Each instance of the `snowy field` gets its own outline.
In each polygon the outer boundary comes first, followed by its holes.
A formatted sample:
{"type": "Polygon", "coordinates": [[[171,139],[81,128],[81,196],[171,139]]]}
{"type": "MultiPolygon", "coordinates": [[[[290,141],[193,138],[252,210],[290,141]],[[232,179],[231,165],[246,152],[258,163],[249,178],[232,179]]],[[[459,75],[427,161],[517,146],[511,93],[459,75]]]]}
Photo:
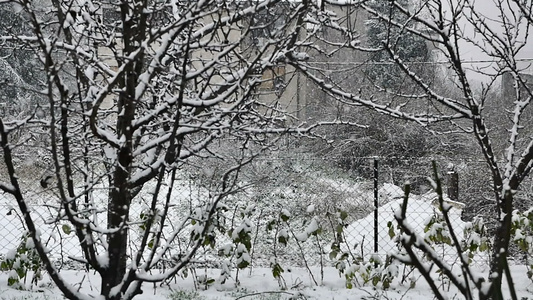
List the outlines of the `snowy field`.
{"type": "MultiPolygon", "coordinates": [[[[398,273],[407,275],[402,283],[402,274],[393,280],[390,288],[385,289],[373,287],[371,283],[353,282],[353,288],[347,289],[344,275],[332,267],[334,260],[329,259],[330,241],[324,240],[322,257],[326,261],[322,276],[319,266],[311,267],[312,277],[307,269],[295,267],[294,260],[281,261],[281,265],[284,269],[281,280],[274,278],[271,269],[256,266],[267,266],[272,250],[270,245],[254,245],[257,251],[253,269],[233,270],[232,278],[221,284],[220,270],[199,268],[189,271],[188,276],[179,276],[162,285],[145,284],[144,293],[134,299],[173,299],[198,299],[263,299],[267,300],[284,299],[433,299],[433,294],[423,278],[407,269],[398,273]],[[214,284],[205,286],[206,279],[214,284]]],[[[296,215],[300,211],[315,211],[308,208],[331,202],[331,190],[337,190],[340,201],[335,204],[356,203],[352,213],[363,216],[351,221],[344,230],[348,234],[342,250],[352,249],[367,260],[372,256],[374,235],[372,190],[364,187],[364,183],[338,180],[330,184],[320,173],[310,177],[312,181],[323,182],[322,194],[305,189],[311,184],[302,184],[302,189],[283,186],[271,190],[267,197],[269,203],[275,198],[277,205],[289,209],[296,215]]],[[[64,232],[60,223],[56,227],[51,221],[57,212],[46,198],[41,196],[36,198],[32,212],[55,259],[80,255],[75,236],[64,232]]],[[[378,232],[380,236],[379,243],[380,255],[395,248],[395,242],[388,235],[388,222],[394,222],[394,214],[399,208],[404,194],[400,187],[385,183],[379,188],[380,202],[378,232]]],[[[12,201],[8,198],[0,200],[0,232],[4,241],[0,246],[0,255],[8,255],[16,248],[24,231],[19,214],[11,205],[12,201]]],[[[29,285],[30,275],[26,284],[28,290],[22,291],[7,286],[8,272],[1,272],[0,277],[0,299],[63,299],[60,292],[45,274],[37,287],[29,285]]],[[[406,219],[420,236],[428,235],[431,231],[425,232],[425,225],[437,211],[436,194],[428,193],[421,195],[411,194],[406,219]]],[[[205,190],[192,184],[185,176],[176,183],[176,195],[169,217],[175,220],[183,219],[183,213],[205,196],[205,190]]],[[[92,272],[63,269],[60,274],[86,294],[97,296],[100,285],[98,277],[92,272]]],[[[533,299],[533,282],[528,278],[525,266],[512,266],[520,300],[533,299]]],[[[461,220],[462,203],[455,203],[449,213],[456,233],[461,233],[466,223],[461,220]]],[[[448,280],[435,274],[435,280],[448,295],[450,299],[461,299],[448,280]]],[[[267,204],[254,203],[265,211],[252,222],[262,229],[268,220],[265,215],[277,213],[276,206],[269,211],[267,204]]],[[[447,246],[440,246],[439,251],[450,265],[457,265],[457,256],[454,250],[447,246]]],[[[318,248],[311,242],[303,244],[308,261],[318,260],[318,248]]],[[[139,202],[132,205],[132,210],[139,214],[146,205],[146,197],[141,193],[139,202]]],[[[475,266],[486,276],[486,257],[477,257],[475,266]]],[[[247,204],[249,200],[237,198],[232,206],[239,207],[247,204]]],[[[299,257],[292,247],[285,249],[288,258],[299,257]]],[[[96,191],[95,199],[106,199],[104,191],[96,191]]],[[[132,230],[132,240],[138,239],[136,230],[132,230]]],[[[263,233],[258,240],[265,241],[269,238],[263,233]]],[[[105,217],[101,216],[100,225],[105,227],[105,217]]],[[[320,215],[325,209],[316,209],[315,214],[320,215]]],[[[293,223],[301,223],[302,217],[298,217],[293,223]]],[[[255,197],[257,193],[252,189],[248,192],[255,197]]],[[[228,238],[221,236],[220,245],[228,238]]]]}
{"type": "MultiPolygon", "coordinates": [[[[191,277],[174,280],[167,285],[154,287],[150,284],[146,284],[143,289],[144,293],[135,299],[161,300],[165,299],[178,300],[197,300],[262,299],[266,300],[285,299],[329,299],[333,300],[350,299],[379,299],[402,300],[434,299],[429,287],[421,277],[417,276],[416,285],[413,289],[406,285],[393,285],[389,290],[380,290],[369,286],[346,289],[344,285],[344,281],[333,268],[326,269],[324,273],[324,281],[317,286],[312,283],[305,269],[293,269],[283,275],[289,289],[282,290],[272,275],[269,269],[258,268],[253,270],[250,276],[250,270],[243,270],[239,275],[240,284],[236,286],[235,281],[227,281],[224,285],[217,282],[207,287],[193,281],[191,277]]],[[[50,300],[63,299],[58,289],[50,287],[47,277],[38,287],[30,291],[19,291],[6,286],[7,276],[3,273],[0,277],[0,299],[45,299],[50,300]]],[[[83,282],[81,290],[87,293],[97,295],[99,282],[96,276],[83,272],[65,271],[61,273],[73,284],[83,282]]],[[[533,299],[533,283],[525,276],[526,270],[523,266],[513,266],[514,279],[518,290],[518,299],[526,300],[533,299]]],[[[435,279],[441,286],[442,290],[447,291],[449,299],[463,300],[446,281],[441,281],[436,275],[435,279]]],[[[220,274],[219,270],[196,270],[197,278],[205,277],[217,279],[220,274]]],[[[312,269],[315,275],[320,273],[319,269],[312,269]]],[[[482,269],[478,271],[486,271],[482,269]]]]}

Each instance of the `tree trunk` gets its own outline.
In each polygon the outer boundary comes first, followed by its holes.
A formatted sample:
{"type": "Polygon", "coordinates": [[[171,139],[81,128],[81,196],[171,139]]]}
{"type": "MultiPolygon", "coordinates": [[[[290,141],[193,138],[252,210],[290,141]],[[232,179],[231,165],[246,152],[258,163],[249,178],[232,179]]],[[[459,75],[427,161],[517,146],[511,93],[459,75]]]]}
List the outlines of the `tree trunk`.
{"type": "MultiPolygon", "coordinates": [[[[509,265],[507,259],[509,252],[509,246],[511,234],[513,200],[513,193],[509,190],[506,191],[503,199],[501,199],[499,204],[501,212],[499,215],[503,216],[499,222],[499,225],[496,230],[494,237],[493,255],[491,261],[490,277],[489,278],[492,282],[491,293],[490,291],[489,299],[498,300],[503,300],[502,289],[502,281],[504,273],[509,265]]],[[[512,283],[512,277],[507,279],[512,283]]]]}
{"type": "Polygon", "coordinates": [[[123,147],[119,154],[119,165],[116,169],[113,178],[114,182],[109,185],[112,187],[110,193],[108,216],[108,228],[117,231],[109,235],[108,240],[108,247],[109,264],[102,275],[101,293],[108,299],[120,299],[121,294],[117,291],[116,295],[111,294],[111,289],[121,283],[126,271],[128,230],[127,224],[131,197],[128,186],[128,180],[129,176],[128,168],[131,163],[131,153],[128,147],[123,147]]]}
{"type": "MultiPolygon", "coordinates": [[[[135,94],[139,76],[142,72],[144,64],[144,55],[141,53],[135,62],[123,61],[126,65],[120,83],[123,92],[119,93],[117,104],[117,110],[123,112],[117,116],[117,136],[125,141],[118,151],[118,164],[114,171],[110,194],[108,216],[108,227],[116,231],[108,236],[108,246],[109,266],[102,278],[102,294],[109,300],[121,299],[120,289],[113,292],[113,288],[121,283],[126,273],[128,230],[127,224],[132,197],[131,188],[129,181],[133,158],[132,150],[133,146],[132,139],[133,122],[135,118],[136,100],[140,96],[135,94]]],[[[146,0],[135,2],[132,8],[127,1],[121,2],[121,17],[125,28],[132,29],[123,31],[122,41],[124,46],[124,57],[131,55],[144,40],[147,26],[144,10],[147,6],[146,0]]]]}

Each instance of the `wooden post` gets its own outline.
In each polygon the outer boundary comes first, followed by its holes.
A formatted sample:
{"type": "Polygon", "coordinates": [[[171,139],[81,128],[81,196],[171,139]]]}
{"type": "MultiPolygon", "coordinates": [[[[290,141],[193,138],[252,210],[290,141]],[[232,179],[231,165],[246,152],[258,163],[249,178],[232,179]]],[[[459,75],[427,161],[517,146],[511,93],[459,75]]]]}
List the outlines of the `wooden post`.
{"type": "Polygon", "coordinates": [[[447,180],[447,193],[450,200],[454,201],[458,201],[459,191],[459,180],[458,173],[455,167],[451,162],[449,165],[448,163],[447,180]]]}

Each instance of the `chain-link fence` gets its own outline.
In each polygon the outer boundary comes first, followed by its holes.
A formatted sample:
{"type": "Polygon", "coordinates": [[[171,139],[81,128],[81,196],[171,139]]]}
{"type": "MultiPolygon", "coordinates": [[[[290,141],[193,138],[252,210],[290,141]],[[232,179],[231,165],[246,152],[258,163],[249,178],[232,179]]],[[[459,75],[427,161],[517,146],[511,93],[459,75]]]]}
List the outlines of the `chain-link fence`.
{"type": "MultiPolygon", "coordinates": [[[[330,265],[339,259],[339,253],[349,253],[351,258],[368,259],[374,252],[384,256],[399,249],[394,217],[404,198],[404,184],[410,182],[411,190],[407,212],[407,221],[421,235],[428,237],[434,234],[439,212],[438,198],[428,178],[435,180],[430,159],[412,159],[361,157],[321,158],[299,155],[258,158],[241,171],[240,184],[248,187],[229,196],[224,203],[228,210],[219,218],[227,231],[218,233],[216,249],[205,247],[198,257],[215,266],[220,260],[229,258],[219,256],[221,247],[232,242],[231,233],[246,224],[250,236],[249,263],[255,266],[271,265],[273,261],[292,266],[330,265]]],[[[437,161],[439,168],[438,175],[444,187],[444,200],[453,207],[449,212],[456,233],[460,236],[473,218],[479,215],[489,216],[493,205],[490,199],[490,180],[484,163],[476,160],[437,161]]],[[[29,203],[49,250],[54,258],[63,264],[69,257],[81,257],[77,239],[68,224],[62,221],[58,203],[52,189],[47,189],[36,183],[26,182],[29,203]]],[[[223,165],[208,162],[200,168],[181,172],[174,188],[176,192],[168,216],[168,228],[184,220],[198,200],[209,197],[215,175],[223,165]]],[[[0,205],[1,238],[0,253],[5,256],[20,246],[25,227],[22,216],[11,197],[3,193],[0,205]]],[[[149,192],[139,194],[137,203],[132,204],[130,218],[133,222],[141,217],[149,202],[149,192]]],[[[457,254],[451,246],[436,239],[435,246],[444,255],[456,260],[457,254]]],[[[133,253],[140,238],[140,227],[132,225],[130,229],[130,248],[133,253]]],[[[107,202],[107,189],[96,186],[92,201],[107,202]]],[[[96,215],[105,224],[106,211],[100,211],[96,215]]],[[[190,232],[184,232],[183,240],[190,238],[190,232]]]]}
{"type": "MultiPolygon", "coordinates": [[[[255,161],[254,168],[261,168],[264,179],[247,193],[248,203],[252,203],[262,211],[257,215],[258,243],[254,245],[258,265],[263,265],[269,261],[261,261],[261,254],[270,260],[273,256],[294,265],[332,263],[336,258],[331,254],[340,251],[344,253],[349,252],[351,257],[367,260],[376,252],[383,257],[392,252],[399,251],[394,214],[399,210],[404,198],[404,185],[409,182],[411,190],[407,212],[407,222],[421,235],[430,238],[434,228],[444,223],[435,224],[440,214],[438,197],[429,179],[435,180],[431,159],[413,159],[362,157],[325,158],[301,157],[291,157],[271,158],[255,161]],[[286,244],[280,244],[279,232],[268,232],[264,229],[279,216],[284,214],[290,215],[287,221],[277,222],[283,232],[289,231],[286,244]],[[320,235],[309,234],[315,227],[314,220],[320,225],[320,235]],[[348,159],[350,168],[342,168],[348,159]]],[[[491,209],[489,179],[478,175],[485,171],[483,162],[475,160],[458,160],[454,161],[437,161],[439,178],[444,188],[444,201],[452,206],[449,214],[458,237],[463,237],[465,226],[486,209],[491,209]]],[[[457,259],[457,251],[447,244],[435,240],[435,247],[451,260],[457,259]]],[[[482,264],[487,257],[475,257],[482,264]]]]}

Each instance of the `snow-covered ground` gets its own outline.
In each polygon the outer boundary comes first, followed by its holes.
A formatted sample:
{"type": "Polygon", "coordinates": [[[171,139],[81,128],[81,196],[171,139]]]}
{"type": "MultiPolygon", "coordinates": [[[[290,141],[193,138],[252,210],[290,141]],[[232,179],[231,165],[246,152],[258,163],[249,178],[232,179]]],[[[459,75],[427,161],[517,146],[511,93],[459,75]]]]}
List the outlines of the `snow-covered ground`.
{"type": "MultiPolygon", "coordinates": [[[[197,299],[212,300],[247,299],[318,299],[322,300],[361,299],[378,299],[403,300],[434,299],[429,287],[423,279],[417,275],[416,287],[410,288],[409,284],[403,285],[394,284],[389,290],[376,289],[370,286],[357,287],[350,289],[344,288],[344,281],[334,268],[325,269],[323,281],[317,286],[312,283],[306,270],[296,268],[284,274],[284,280],[288,286],[286,290],[281,289],[277,281],[272,277],[271,270],[262,268],[253,269],[252,275],[248,270],[242,270],[238,277],[240,284],[236,286],[235,281],[230,280],[223,284],[216,282],[206,288],[202,285],[194,282],[191,276],[184,278],[178,278],[163,286],[158,285],[146,284],[143,289],[144,293],[135,299],[161,300],[165,299],[180,300],[197,299]]],[[[6,286],[7,275],[0,274],[0,299],[40,299],[55,300],[63,299],[59,291],[46,283],[47,277],[40,287],[27,291],[20,291],[6,286]]],[[[62,271],[63,275],[72,283],[83,282],[81,291],[97,296],[100,281],[91,273],[71,271],[62,271]]],[[[511,266],[518,293],[518,299],[530,299],[533,295],[533,284],[525,275],[527,270],[522,266],[511,266]]],[[[451,289],[446,281],[441,281],[436,277],[436,282],[441,285],[442,290],[447,292],[449,299],[463,300],[452,286],[451,289]]],[[[217,279],[220,274],[220,270],[197,270],[197,278],[203,277],[206,275],[210,278],[217,279]]],[[[321,272],[315,268],[311,270],[318,276],[321,272]]],[[[508,293],[506,286],[503,290],[508,293]]]]}
{"type": "MultiPolygon", "coordinates": [[[[325,270],[322,276],[319,267],[311,267],[314,280],[306,269],[297,268],[289,261],[282,261],[281,265],[285,270],[281,281],[272,277],[272,270],[256,266],[267,266],[271,253],[270,244],[262,248],[254,245],[258,252],[253,264],[257,268],[233,271],[233,278],[224,284],[219,282],[220,270],[195,269],[196,276],[216,280],[214,285],[207,287],[192,279],[194,272],[190,271],[187,278],[177,277],[164,286],[147,284],[144,293],[136,299],[235,299],[239,298],[252,299],[427,299],[434,298],[428,286],[420,276],[415,274],[416,286],[411,288],[408,280],[401,285],[397,278],[389,289],[383,290],[357,282],[352,289],[347,289],[344,276],[331,266],[333,262],[328,260],[330,241],[324,241],[325,270]],[[262,256],[267,264],[255,264],[262,256]]],[[[352,210],[353,214],[360,213],[367,216],[353,222],[344,230],[347,234],[346,246],[368,255],[372,255],[374,238],[373,217],[373,191],[362,183],[338,180],[321,186],[322,194],[308,190],[281,186],[276,190],[270,190],[266,203],[272,205],[274,201],[283,208],[292,208],[296,212],[306,205],[309,216],[326,211],[313,208],[339,200],[337,204],[356,203],[357,209],[352,210]],[[334,198],[330,190],[338,190],[334,198]],[[359,193],[352,200],[353,194],[356,189],[359,193]]],[[[57,214],[56,210],[47,208],[51,203],[35,201],[33,212],[49,248],[54,254],[68,256],[79,256],[75,235],[65,233],[62,227],[44,224],[57,214]]],[[[387,253],[395,248],[395,243],[388,235],[389,229],[387,225],[390,221],[394,222],[394,213],[399,209],[403,195],[402,188],[389,184],[383,184],[379,191],[380,199],[378,230],[380,235],[379,244],[380,253],[387,253]]],[[[0,254],[5,254],[17,247],[24,229],[19,215],[11,208],[12,199],[3,199],[0,203],[0,232],[3,236],[3,241],[0,245],[0,254]]],[[[411,195],[407,212],[407,222],[421,235],[426,235],[425,226],[438,209],[435,194],[429,193],[422,195],[411,195]]],[[[7,273],[0,273],[0,299],[62,299],[59,292],[46,278],[30,291],[19,291],[7,286],[7,273]]],[[[169,217],[175,220],[181,219],[189,206],[205,197],[206,191],[193,184],[184,177],[178,181],[176,188],[177,193],[169,217]]],[[[99,280],[93,272],[62,270],[62,275],[75,285],[82,282],[81,289],[89,294],[98,295],[99,280]]],[[[533,296],[533,284],[525,275],[527,271],[524,266],[512,266],[520,296],[529,297],[533,296]]],[[[456,232],[459,236],[466,224],[461,219],[461,204],[455,203],[449,214],[456,232]]],[[[264,215],[258,215],[259,220],[252,223],[263,229],[271,214],[265,210],[264,215]]],[[[304,244],[307,261],[318,252],[313,243],[304,244]]],[[[147,203],[142,193],[139,200],[132,209],[139,214],[147,203]]],[[[443,289],[448,289],[452,300],[457,292],[437,276],[435,280],[441,283],[443,289]]],[[[441,252],[453,260],[458,256],[444,245],[441,252]]],[[[233,199],[232,206],[239,207],[247,203],[245,199],[233,199]]],[[[293,248],[287,247],[288,257],[300,255],[293,248]]],[[[95,198],[106,199],[106,195],[96,192],[95,198]]],[[[100,226],[105,227],[104,209],[100,226]]],[[[262,236],[258,240],[266,242],[267,236],[262,236]]],[[[295,219],[292,223],[301,223],[301,219],[295,219]]],[[[318,181],[307,173],[313,181],[318,181]]],[[[133,232],[132,241],[137,236],[133,232]]],[[[478,269],[486,274],[486,269],[478,269]]],[[[277,213],[274,208],[271,213],[277,213]]]]}
{"type": "MultiPolygon", "coordinates": [[[[319,267],[310,267],[311,272],[318,285],[315,284],[307,269],[293,267],[286,264],[282,265],[285,270],[281,280],[274,278],[270,268],[257,268],[234,271],[231,279],[222,284],[220,280],[220,270],[199,268],[189,272],[187,277],[178,276],[163,285],[145,284],[143,294],[136,299],[193,299],[215,299],[219,300],[234,299],[381,299],[432,299],[433,295],[429,287],[422,277],[414,272],[409,275],[409,279],[402,283],[400,277],[395,279],[390,288],[385,290],[357,282],[352,289],[347,289],[345,278],[334,267],[326,267],[322,274],[319,267]],[[206,286],[200,282],[206,278],[215,280],[214,284],[206,286]],[[411,281],[417,282],[415,286],[410,285],[411,281]]],[[[7,286],[7,273],[1,273],[0,278],[0,299],[45,299],[49,300],[62,299],[59,292],[45,275],[44,280],[39,282],[39,286],[26,291],[21,291],[7,286]]],[[[409,203],[407,220],[419,234],[424,235],[424,227],[433,214],[438,210],[434,194],[429,193],[424,195],[412,195],[409,203]]],[[[373,227],[367,225],[373,223],[373,213],[349,225],[346,232],[357,232],[346,241],[351,246],[358,244],[364,248],[364,252],[370,254],[373,248],[373,227]]],[[[387,186],[389,194],[381,196],[386,202],[379,208],[379,232],[388,232],[387,223],[394,220],[394,212],[398,210],[401,202],[401,189],[393,186],[387,186]]],[[[92,272],[62,270],[62,274],[70,283],[80,287],[81,291],[96,296],[100,285],[98,277],[92,272]]],[[[527,299],[533,295],[533,282],[526,277],[527,271],[526,266],[511,266],[515,281],[519,298],[527,299]]],[[[458,204],[449,213],[457,233],[461,232],[466,223],[460,219],[462,205],[458,204]]],[[[448,295],[450,299],[462,299],[448,281],[435,274],[435,280],[448,295]]],[[[17,223],[17,216],[13,213],[0,220],[0,225],[6,230],[22,232],[17,223]]],[[[388,236],[380,238],[379,248],[383,250],[394,248],[394,243],[388,236]]],[[[478,264],[476,271],[484,274],[489,270],[478,264]]],[[[7,244],[2,247],[7,248],[7,244]]]]}

